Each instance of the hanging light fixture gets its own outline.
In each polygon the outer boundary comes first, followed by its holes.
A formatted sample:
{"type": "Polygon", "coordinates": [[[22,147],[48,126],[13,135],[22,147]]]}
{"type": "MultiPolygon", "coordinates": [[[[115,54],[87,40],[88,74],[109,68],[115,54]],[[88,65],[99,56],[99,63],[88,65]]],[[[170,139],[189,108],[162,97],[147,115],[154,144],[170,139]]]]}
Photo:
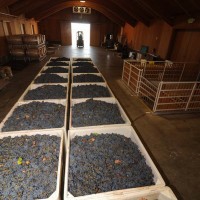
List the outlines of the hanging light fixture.
{"type": "Polygon", "coordinates": [[[189,24],[191,24],[195,22],[195,18],[193,17],[192,16],[190,12],[184,7],[182,5],[179,1],[180,0],[174,0],[176,3],[184,12],[188,17],[187,22],[189,24]]]}
{"type": "Polygon", "coordinates": [[[191,24],[195,22],[195,18],[188,18],[187,22],[189,23],[187,24],[191,24]]]}

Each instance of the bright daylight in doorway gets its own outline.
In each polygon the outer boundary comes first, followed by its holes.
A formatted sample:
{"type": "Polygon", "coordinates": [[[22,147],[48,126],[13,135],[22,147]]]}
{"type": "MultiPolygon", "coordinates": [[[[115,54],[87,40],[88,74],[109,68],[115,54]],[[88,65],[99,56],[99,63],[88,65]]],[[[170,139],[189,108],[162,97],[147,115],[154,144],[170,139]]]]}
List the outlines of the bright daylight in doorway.
{"type": "Polygon", "coordinates": [[[77,46],[77,32],[79,31],[83,31],[84,49],[85,47],[89,47],[90,45],[90,24],[80,23],[71,23],[72,37],[72,45],[73,47],[77,46]]]}

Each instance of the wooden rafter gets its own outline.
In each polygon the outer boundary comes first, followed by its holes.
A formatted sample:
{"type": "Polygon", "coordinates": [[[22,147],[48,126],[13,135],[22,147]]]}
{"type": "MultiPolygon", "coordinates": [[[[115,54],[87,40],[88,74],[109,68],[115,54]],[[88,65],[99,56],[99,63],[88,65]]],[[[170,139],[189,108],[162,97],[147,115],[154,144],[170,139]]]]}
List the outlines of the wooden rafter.
{"type": "Polygon", "coordinates": [[[44,5],[48,4],[48,3],[53,0],[49,0],[37,1],[32,0],[28,0],[24,1],[21,1],[17,3],[13,4],[9,7],[11,13],[17,15],[24,14],[25,12],[25,14],[44,6],[44,5]]]}
{"type": "Polygon", "coordinates": [[[88,2],[92,2],[97,3],[100,5],[102,5],[106,7],[106,8],[110,8],[112,9],[109,9],[113,11],[111,12],[118,13],[118,15],[120,15],[122,19],[130,24],[130,25],[135,26],[137,24],[137,20],[129,15],[129,14],[122,9],[118,6],[117,5],[112,3],[113,2],[106,0],[108,1],[96,0],[88,0],[88,2]]]}
{"type": "Polygon", "coordinates": [[[28,16],[34,17],[39,13],[45,12],[43,11],[46,10],[50,9],[55,6],[60,4],[61,3],[68,2],[65,0],[66,1],[60,0],[55,0],[57,1],[53,0],[45,0],[45,3],[45,4],[40,5],[42,6],[38,6],[35,8],[30,10],[30,12],[26,13],[24,13],[28,16]],[[47,1],[49,2],[46,3],[46,1],[47,1]]]}
{"type": "Polygon", "coordinates": [[[150,0],[136,0],[138,3],[139,4],[143,7],[155,14],[156,16],[162,19],[167,23],[172,26],[173,24],[172,20],[167,17],[161,9],[160,10],[155,1],[153,2],[150,0]]]}
{"type": "Polygon", "coordinates": [[[16,0],[0,0],[0,8],[3,8],[13,4],[18,1],[16,0]]]}
{"type": "MultiPolygon", "coordinates": [[[[88,0],[87,3],[93,3],[91,4],[96,5],[92,8],[99,11],[102,13],[99,9],[104,10],[100,8],[105,8],[105,10],[109,10],[109,13],[112,13],[112,15],[117,17],[117,18],[127,22],[133,26],[135,26],[137,24],[137,20],[130,16],[120,8],[116,5],[109,1],[95,0],[88,0]],[[120,16],[119,14],[120,12],[120,16]]],[[[58,0],[56,1],[51,1],[49,2],[47,7],[45,7],[46,10],[51,10],[52,13],[52,9],[51,8],[56,6],[60,3],[63,3],[63,0],[58,0]]],[[[37,13],[43,13],[47,11],[44,11],[44,8],[41,8],[42,9],[32,10],[33,11],[29,12],[28,17],[33,16],[35,17],[37,13]]],[[[77,5],[77,3],[81,5],[87,5],[84,3],[85,4],[80,4],[79,2],[75,1],[73,1],[75,6],[75,2],[77,5]]],[[[67,3],[68,3],[68,1],[64,1],[67,3]]]]}
{"type": "MultiPolygon", "coordinates": [[[[56,0],[58,1],[53,0],[49,0],[37,1],[37,2],[33,0],[22,0],[14,4],[9,7],[12,14],[19,15],[23,13],[30,13],[29,15],[31,16],[31,13],[35,14],[41,11],[43,12],[43,5],[48,5],[47,8],[47,9],[52,6],[54,6],[64,1],[62,0],[56,0]],[[41,8],[42,6],[42,10],[41,8]]],[[[112,12],[116,14],[116,13],[121,15],[120,16],[123,20],[128,22],[130,25],[134,26],[137,24],[137,20],[128,14],[122,9],[115,4],[108,0],[107,1],[97,0],[88,0],[88,2],[93,2],[104,6],[108,8],[112,8],[112,12]]]]}
{"type": "Polygon", "coordinates": [[[200,1],[198,0],[191,0],[191,2],[194,6],[200,10],[200,1]]]}
{"type": "Polygon", "coordinates": [[[140,13],[142,12],[133,4],[129,1],[129,3],[126,2],[128,1],[116,0],[109,0],[113,2],[113,4],[115,4],[120,7],[132,17],[138,20],[139,21],[140,21],[147,26],[151,25],[150,24],[150,20],[146,18],[145,19],[144,13],[140,13]]]}
{"type": "MultiPolygon", "coordinates": [[[[58,4],[54,6],[44,10],[37,13],[35,13],[34,18],[35,16],[36,20],[40,20],[39,21],[57,12],[66,8],[76,6],[80,6],[80,2],[68,1],[67,2],[58,4]]],[[[126,22],[122,19],[116,14],[109,9],[105,7],[92,2],[86,2],[84,5],[92,8],[102,13],[111,20],[117,24],[121,25],[122,27],[125,23],[126,22]]],[[[29,15],[28,15],[30,17],[34,17],[29,15]]]]}
{"type": "MultiPolygon", "coordinates": [[[[173,21],[178,17],[182,15],[189,17],[190,16],[198,16],[200,11],[200,0],[173,0],[171,1],[165,0],[107,0],[87,0],[85,4],[79,4],[84,5],[89,4],[93,5],[93,9],[97,10],[108,17],[119,21],[119,23],[123,22],[127,22],[134,27],[137,23],[138,20],[147,26],[149,26],[152,20],[158,18],[163,20],[170,25],[173,25],[173,21]]],[[[81,3],[77,0],[16,0],[0,0],[0,8],[8,6],[11,14],[16,15],[24,14],[28,17],[41,18],[47,17],[55,12],[53,9],[56,8],[56,12],[63,8],[62,4],[68,3],[72,6],[81,3]]]]}

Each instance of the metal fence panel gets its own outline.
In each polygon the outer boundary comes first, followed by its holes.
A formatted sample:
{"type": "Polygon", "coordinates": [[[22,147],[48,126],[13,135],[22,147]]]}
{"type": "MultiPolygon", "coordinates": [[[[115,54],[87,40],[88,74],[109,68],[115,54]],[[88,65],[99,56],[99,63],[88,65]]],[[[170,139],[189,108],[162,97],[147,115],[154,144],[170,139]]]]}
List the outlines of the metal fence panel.
{"type": "Polygon", "coordinates": [[[145,78],[142,75],[141,80],[139,91],[139,95],[142,100],[146,102],[151,109],[153,109],[155,100],[156,98],[157,92],[157,88],[153,83],[149,81],[145,78]]]}
{"type": "Polygon", "coordinates": [[[124,82],[129,88],[132,91],[136,94],[138,94],[139,89],[140,85],[141,75],[142,77],[142,72],[143,70],[138,68],[138,67],[136,64],[135,66],[133,62],[124,61],[123,71],[122,75],[122,79],[124,82]]]}
{"type": "Polygon", "coordinates": [[[138,94],[141,98],[154,112],[189,111],[200,111],[200,82],[196,82],[200,80],[200,63],[184,63],[162,62],[147,61],[143,62],[133,61],[125,61],[124,64],[122,79],[134,93],[138,94]]]}
{"type": "Polygon", "coordinates": [[[200,89],[196,87],[196,82],[163,82],[161,88],[158,88],[159,95],[158,100],[155,107],[156,107],[155,111],[157,112],[164,111],[185,111],[199,109],[200,107],[200,89]]]}

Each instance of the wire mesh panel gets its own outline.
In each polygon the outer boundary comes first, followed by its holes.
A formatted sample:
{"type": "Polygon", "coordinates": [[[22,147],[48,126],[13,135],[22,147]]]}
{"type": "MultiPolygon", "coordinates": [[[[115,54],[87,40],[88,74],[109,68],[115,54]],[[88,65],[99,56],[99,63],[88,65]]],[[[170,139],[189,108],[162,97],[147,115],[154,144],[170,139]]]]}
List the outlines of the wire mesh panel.
{"type": "Polygon", "coordinates": [[[181,78],[183,72],[185,68],[185,63],[174,63],[171,65],[167,65],[167,62],[166,65],[163,71],[163,74],[162,81],[179,81],[181,78]]]}
{"type": "Polygon", "coordinates": [[[144,66],[144,71],[143,75],[146,79],[151,80],[160,81],[163,79],[161,78],[165,67],[165,62],[147,62],[145,68],[144,66]]]}
{"type": "Polygon", "coordinates": [[[193,92],[194,84],[196,83],[192,82],[161,82],[157,92],[159,94],[157,102],[155,102],[154,111],[154,112],[158,111],[179,111],[183,110],[186,111],[187,109],[188,103],[191,98],[191,96],[193,92]]]}
{"type": "Polygon", "coordinates": [[[200,63],[185,63],[185,67],[183,72],[180,78],[180,81],[200,81],[200,63]]]}
{"type": "Polygon", "coordinates": [[[191,111],[200,111],[200,82],[196,82],[194,86],[193,94],[192,95],[190,100],[188,104],[188,108],[187,109],[191,111]]]}
{"type": "Polygon", "coordinates": [[[155,100],[156,98],[157,92],[157,88],[153,83],[149,81],[145,78],[142,75],[141,79],[139,91],[139,95],[141,99],[145,101],[151,109],[153,109],[155,100]]]}
{"type": "Polygon", "coordinates": [[[145,102],[154,112],[187,111],[200,111],[200,83],[196,81],[200,81],[200,63],[181,63],[175,62],[175,63],[168,61],[164,62],[160,62],[148,61],[144,60],[140,62],[136,61],[125,61],[124,66],[122,78],[123,80],[131,90],[140,96],[145,102]]]}
{"type": "Polygon", "coordinates": [[[182,74],[185,67],[185,64],[183,63],[175,63],[169,64],[165,62],[148,62],[145,67],[144,70],[143,76],[149,80],[152,81],[179,81],[181,74],[182,74]]]}

